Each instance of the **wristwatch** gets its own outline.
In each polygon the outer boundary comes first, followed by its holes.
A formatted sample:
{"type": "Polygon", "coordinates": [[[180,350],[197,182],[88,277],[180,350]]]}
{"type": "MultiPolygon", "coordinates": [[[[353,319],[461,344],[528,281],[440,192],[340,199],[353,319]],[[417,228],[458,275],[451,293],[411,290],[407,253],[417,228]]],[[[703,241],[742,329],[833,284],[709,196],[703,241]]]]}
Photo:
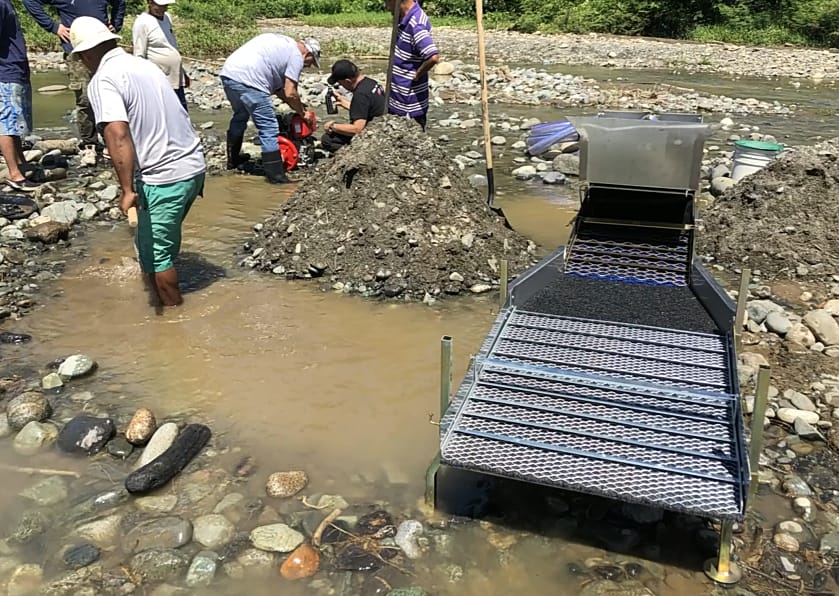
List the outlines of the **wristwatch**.
{"type": "Polygon", "coordinates": [[[328,127],[327,132],[329,134],[333,133],[335,125],[333,123],[328,127]]]}

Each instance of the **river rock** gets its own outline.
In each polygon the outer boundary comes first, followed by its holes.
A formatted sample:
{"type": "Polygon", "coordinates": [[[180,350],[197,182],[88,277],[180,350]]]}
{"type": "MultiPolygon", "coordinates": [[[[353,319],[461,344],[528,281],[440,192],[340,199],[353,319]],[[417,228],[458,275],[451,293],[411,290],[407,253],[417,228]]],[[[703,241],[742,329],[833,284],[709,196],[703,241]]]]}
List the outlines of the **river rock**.
{"type": "Polygon", "coordinates": [[[287,472],[280,472],[271,474],[268,479],[266,486],[266,491],[269,496],[286,498],[296,494],[305,488],[308,482],[307,474],[303,471],[289,471],[287,472]]]}
{"type": "Polygon", "coordinates": [[[511,172],[512,176],[519,180],[528,180],[536,176],[538,172],[535,166],[529,165],[524,165],[516,168],[511,172]]]}
{"type": "Polygon", "coordinates": [[[189,542],[193,536],[193,526],[189,521],[173,516],[148,520],[139,523],[130,530],[124,537],[122,541],[122,548],[125,553],[135,553],[154,548],[177,548],[189,542]]]}
{"type": "Polygon", "coordinates": [[[789,534],[783,533],[776,533],[773,538],[773,542],[778,548],[787,552],[798,552],[800,548],[799,540],[789,534]]]}
{"type": "Polygon", "coordinates": [[[792,389],[788,389],[783,392],[783,397],[791,402],[796,409],[814,412],[818,410],[811,399],[805,395],[792,389]]]}
{"type": "Polygon", "coordinates": [[[51,476],[39,481],[18,493],[23,497],[33,501],[38,504],[44,506],[50,506],[62,502],[67,498],[68,494],[66,483],[60,476],[51,476]]]}
{"type": "Polygon", "coordinates": [[[785,313],[776,311],[768,313],[764,322],[768,330],[782,336],[788,333],[792,326],[791,322],[785,313]]]}
{"type": "Polygon", "coordinates": [[[422,549],[418,542],[418,538],[423,534],[423,526],[419,521],[413,520],[406,520],[399,524],[395,538],[395,542],[402,550],[409,559],[417,559],[421,557],[422,553],[422,549]]]}
{"type": "Polygon", "coordinates": [[[11,435],[13,431],[8,421],[8,417],[5,412],[0,412],[0,439],[7,437],[11,435]]]}
{"type": "Polygon", "coordinates": [[[428,592],[422,588],[417,586],[412,586],[408,587],[398,588],[388,591],[386,596],[428,596],[428,592]]]}
{"type": "Polygon", "coordinates": [[[292,551],[303,542],[304,536],[299,532],[282,523],[277,523],[258,527],[251,531],[250,536],[251,541],[256,548],[261,550],[274,552],[287,553],[292,551]]]}
{"type": "Polygon", "coordinates": [[[318,572],[320,560],[318,552],[310,546],[306,544],[302,544],[296,548],[282,564],[280,570],[281,574],[285,579],[292,580],[296,580],[309,577],[318,572]]]}
{"type": "Polygon", "coordinates": [[[818,413],[809,411],[792,408],[779,408],[776,414],[779,419],[790,424],[794,424],[795,420],[800,418],[806,423],[814,425],[818,423],[819,419],[818,413]]]}
{"type": "Polygon", "coordinates": [[[25,545],[30,543],[41,536],[49,530],[51,522],[47,515],[40,511],[35,510],[23,512],[8,539],[8,543],[16,545],[25,545]]]}
{"type": "Polygon", "coordinates": [[[723,195],[728,190],[737,185],[737,181],[729,177],[716,177],[711,180],[710,191],[713,196],[718,197],[723,195]]]}
{"type": "Polygon", "coordinates": [[[6,594],[9,596],[21,596],[37,594],[43,581],[43,570],[40,565],[30,564],[25,564],[16,568],[12,574],[8,582],[6,594]]]}
{"type": "Polygon", "coordinates": [[[189,566],[190,562],[188,556],[176,550],[155,548],[138,553],[130,560],[130,567],[132,571],[140,576],[147,582],[164,581],[176,577],[189,566]]]}
{"type": "Polygon", "coordinates": [[[276,568],[277,559],[275,554],[254,548],[248,548],[237,555],[235,562],[239,564],[243,569],[250,569],[257,572],[264,571],[269,571],[273,574],[276,568]]]}
{"type": "Polygon", "coordinates": [[[563,153],[554,158],[552,165],[553,169],[567,176],[579,176],[580,170],[580,160],[578,154],[567,153],[563,153]]]}
{"type": "Polygon", "coordinates": [[[99,418],[83,415],[79,415],[70,420],[60,432],[57,441],[60,449],[68,453],[80,453],[92,455],[100,451],[115,433],[115,425],[112,419],[106,418],[99,418]]]}
{"type": "Polygon", "coordinates": [[[440,76],[445,76],[452,75],[455,69],[455,65],[450,62],[442,61],[436,64],[432,70],[432,74],[440,76]]]}
{"type": "Polygon", "coordinates": [[[818,430],[809,423],[805,421],[800,417],[797,417],[794,422],[794,432],[802,439],[812,441],[824,440],[824,438],[818,430]]]}
{"type": "Polygon", "coordinates": [[[145,445],[151,438],[157,428],[157,423],[154,415],[148,408],[140,408],[135,412],[126,428],[125,435],[128,442],[134,445],[139,446],[145,445]]]}
{"type": "Polygon", "coordinates": [[[162,495],[160,496],[150,496],[137,498],[134,502],[135,506],[141,511],[153,513],[168,513],[174,509],[178,501],[177,495],[162,495]]]}
{"type": "Polygon", "coordinates": [[[58,369],[58,374],[69,379],[77,378],[85,376],[93,372],[96,367],[96,362],[88,356],[83,354],[76,354],[70,356],[64,360],[58,369]]]}
{"type": "Polygon", "coordinates": [[[7,405],[6,410],[9,425],[14,431],[19,431],[31,421],[40,422],[48,418],[51,413],[51,408],[47,400],[43,394],[39,392],[25,392],[13,398],[7,405]]]}
{"type": "Polygon", "coordinates": [[[808,349],[816,343],[816,339],[811,330],[807,326],[802,323],[794,323],[789,329],[785,336],[788,341],[794,342],[803,346],[808,349]]]}
{"type": "Polygon", "coordinates": [[[810,496],[813,494],[811,489],[807,483],[802,479],[796,476],[789,476],[784,479],[782,486],[786,494],[793,497],[803,497],[810,496]]]}
{"type": "Polygon", "coordinates": [[[178,434],[179,430],[175,423],[170,422],[162,425],[157,429],[141,454],[135,469],[142,467],[154,460],[163,453],[171,446],[178,434]]]}
{"type": "Polygon", "coordinates": [[[839,533],[830,533],[823,536],[820,541],[820,546],[819,550],[822,552],[839,552],[839,533]]]}
{"type": "Polygon", "coordinates": [[[64,385],[62,378],[57,373],[53,372],[48,374],[41,379],[41,384],[42,389],[46,390],[55,389],[60,387],[64,385]]]}
{"type": "Polygon", "coordinates": [[[58,435],[58,429],[52,424],[32,421],[25,425],[21,431],[16,436],[13,443],[13,447],[16,452],[23,455],[33,455],[47,447],[53,443],[58,435]]]}
{"type": "Polygon", "coordinates": [[[217,554],[211,551],[200,551],[193,559],[188,570],[186,578],[186,584],[191,587],[198,587],[209,586],[212,582],[216,572],[218,558],[217,554]]]}
{"type": "Polygon", "coordinates": [[[193,523],[194,524],[193,535],[194,540],[203,546],[212,549],[220,547],[229,541],[234,535],[236,530],[234,525],[224,516],[219,514],[210,514],[196,518],[193,523]]]}
{"type": "Polygon", "coordinates": [[[99,559],[101,552],[97,546],[91,543],[85,543],[69,547],[63,554],[63,560],[66,566],[71,569],[78,569],[89,565],[95,562],[99,559]]]}
{"type": "Polygon", "coordinates": [[[75,533],[79,537],[103,546],[111,545],[115,540],[120,530],[120,523],[122,519],[122,514],[113,514],[103,518],[86,523],[76,528],[75,533]]]}
{"type": "Polygon", "coordinates": [[[749,320],[753,321],[758,324],[762,324],[771,312],[783,312],[782,307],[770,300],[753,300],[747,302],[746,309],[749,320]]]}
{"type": "Polygon", "coordinates": [[[122,436],[117,436],[108,442],[106,446],[107,453],[114,457],[123,460],[127,459],[133,452],[134,447],[122,436]]]}
{"type": "Polygon", "coordinates": [[[68,201],[59,201],[45,207],[41,212],[42,215],[48,217],[50,220],[64,224],[69,226],[75,223],[78,219],[78,208],[75,201],[70,200],[68,201]]]}
{"type": "Polygon", "coordinates": [[[827,310],[819,309],[808,312],[803,318],[803,323],[809,327],[813,332],[816,338],[826,346],[831,346],[839,344],[839,325],[833,317],[827,310]]]}
{"type": "Polygon", "coordinates": [[[26,230],[25,235],[31,241],[36,242],[40,242],[44,244],[54,244],[61,240],[67,240],[70,228],[67,224],[56,221],[47,221],[31,227],[26,230]]]}

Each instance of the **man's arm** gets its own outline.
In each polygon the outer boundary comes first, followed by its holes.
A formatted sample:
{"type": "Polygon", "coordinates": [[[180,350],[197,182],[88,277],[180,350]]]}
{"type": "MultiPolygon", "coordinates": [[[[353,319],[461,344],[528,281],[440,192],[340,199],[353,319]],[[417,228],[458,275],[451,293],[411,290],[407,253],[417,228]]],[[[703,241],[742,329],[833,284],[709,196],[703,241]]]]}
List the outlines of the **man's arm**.
{"type": "Polygon", "coordinates": [[[363,131],[368,121],[364,119],[357,119],[350,124],[327,122],[326,125],[326,131],[348,136],[354,136],[363,131]]]}
{"type": "Polygon", "coordinates": [[[417,70],[415,77],[415,80],[426,74],[429,71],[439,62],[439,54],[435,54],[424,61],[417,70]]]}
{"type": "Polygon", "coordinates": [[[418,56],[424,60],[418,69],[415,76],[415,80],[426,74],[435,65],[439,62],[439,51],[431,35],[431,30],[430,23],[426,22],[422,25],[418,25],[414,31],[412,42],[414,50],[418,56]]]}
{"type": "Polygon", "coordinates": [[[136,206],[137,196],[134,187],[135,157],[134,148],[128,124],[122,121],[113,121],[105,124],[102,133],[114,167],[116,172],[122,194],[120,205],[121,212],[126,213],[130,207],[136,206]]]}
{"type": "Polygon", "coordinates": [[[306,107],[303,103],[298,92],[298,82],[287,77],[286,76],[281,96],[278,91],[277,95],[297,113],[302,116],[306,117],[306,107]]]}
{"type": "Polygon", "coordinates": [[[122,28],[126,11],[126,4],[125,0],[108,0],[110,7],[110,21],[109,25],[112,27],[114,32],[119,32],[122,28]]]}
{"type": "Polygon", "coordinates": [[[148,55],[148,30],[144,23],[144,19],[137,18],[134,23],[132,30],[132,37],[133,55],[146,59],[148,55]]]}
{"type": "Polygon", "coordinates": [[[26,9],[35,21],[45,30],[50,33],[57,34],[59,25],[53,18],[48,15],[44,8],[44,0],[23,0],[23,3],[26,9]]]}

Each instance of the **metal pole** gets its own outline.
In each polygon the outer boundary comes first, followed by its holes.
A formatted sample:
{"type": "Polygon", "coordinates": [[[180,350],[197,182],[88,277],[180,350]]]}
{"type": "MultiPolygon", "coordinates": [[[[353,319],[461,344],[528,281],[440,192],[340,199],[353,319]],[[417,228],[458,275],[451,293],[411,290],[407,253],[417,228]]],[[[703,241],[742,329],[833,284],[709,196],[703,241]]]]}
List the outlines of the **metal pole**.
{"type": "MultiPolygon", "coordinates": [[[[448,407],[451,393],[452,375],[452,336],[444,335],[441,339],[441,355],[440,386],[440,412],[439,417],[441,421],[448,407]]],[[[436,501],[436,476],[441,464],[441,455],[439,448],[426,471],[425,481],[426,485],[425,490],[425,503],[434,508],[436,501]]]]}
{"type": "Polygon", "coordinates": [[[748,267],[742,270],[737,300],[737,306],[735,320],[735,329],[734,327],[736,351],[739,352],[741,348],[741,338],[745,316],[746,301],[748,294],[748,288],[751,276],[751,271],[748,267]]]}
{"type": "Polygon", "coordinates": [[[731,561],[731,547],[733,531],[733,520],[723,520],[721,523],[719,551],[717,560],[711,559],[706,562],[704,571],[709,578],[721,584],[730,585],[737,583],[742,577],[742,572],[737,564],[731,561]]]}
{"type": "Polygon", "coordinates": [[[751,423],[749,459],[750,479],[749,502],[757,494],[758,480],[759,456],[762,450],[763,442],[763,430],[768,398],[769,377],[770,369],[768,365],[760,365],[758,373],[754,406],[751,423]]]}
{"type": "Polygon", "coordinates": [[[393,0],[392,26],[388,66],[386,76],[385,101],[385,108],[387,112],[392,88],[393,71],[395,56],[395,51],[398,34],[399,19],[401,11],[401,0],[393,0]]]}
{"type": "Polygon", "coordinates": [[[504,308],[507,300],[508,286],[508,262],[506,259],[502,259],[500,263],[500,293],[499,297],[500,303],[500,308],[504,308]]]}

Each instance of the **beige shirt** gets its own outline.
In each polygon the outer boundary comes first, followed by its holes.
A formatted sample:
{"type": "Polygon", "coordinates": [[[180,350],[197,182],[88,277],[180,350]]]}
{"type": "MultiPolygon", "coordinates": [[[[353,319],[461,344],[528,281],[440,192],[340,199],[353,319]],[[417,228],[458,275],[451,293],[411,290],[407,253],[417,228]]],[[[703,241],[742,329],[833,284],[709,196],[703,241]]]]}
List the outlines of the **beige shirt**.
{"type": "Polygon", "coordinates": [[[184,85],[184,72],[182,66],[182,59],[173,33],[171,18],[166,13],[161,21],[147,12],[138,15],[133,26],[133,51],[134,55],[148,60],[157,65],[164,73],[173,89],[178,89],[184,85]]]}

